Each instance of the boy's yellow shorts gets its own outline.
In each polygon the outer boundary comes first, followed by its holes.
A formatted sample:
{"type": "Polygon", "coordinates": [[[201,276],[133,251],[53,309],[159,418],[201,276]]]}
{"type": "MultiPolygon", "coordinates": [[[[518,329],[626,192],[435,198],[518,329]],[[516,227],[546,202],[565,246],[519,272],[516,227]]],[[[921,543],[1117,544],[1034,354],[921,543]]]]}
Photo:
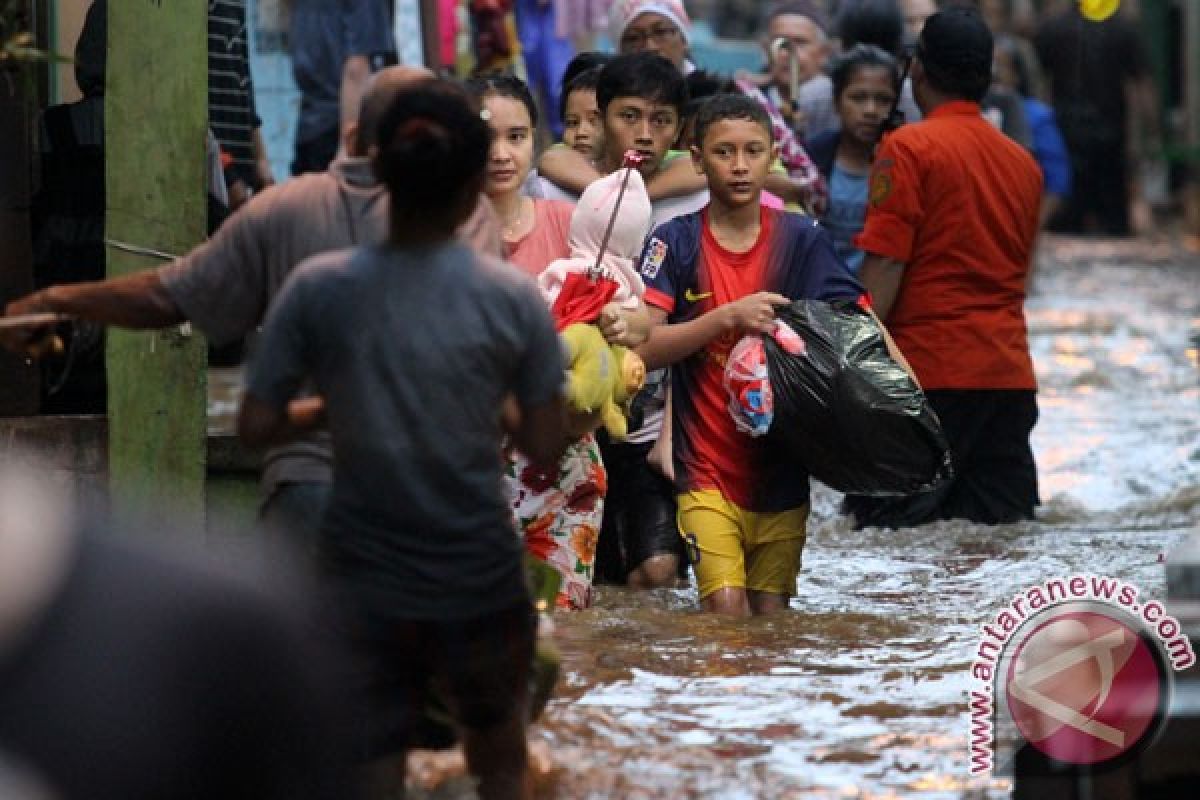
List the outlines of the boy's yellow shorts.
{"type": "Polygon", "coordinates": [[[691,553],[701,599],[722,588],[739,588],[789,596],[795,594],[809,510],[807,505],[781,512],[764,513],[747,511],[727,500],[718,490],[698,490],[678,495],[678,525],[691,553]]]}

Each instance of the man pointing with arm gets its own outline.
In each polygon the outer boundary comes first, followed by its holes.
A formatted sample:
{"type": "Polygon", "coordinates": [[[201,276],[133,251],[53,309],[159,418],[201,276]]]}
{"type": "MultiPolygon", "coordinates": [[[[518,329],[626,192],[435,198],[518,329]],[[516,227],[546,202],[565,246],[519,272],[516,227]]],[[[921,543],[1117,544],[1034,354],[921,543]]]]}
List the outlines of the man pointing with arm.
{"type": "MultiPolygon", "coordinates": [[[[110,325],[141,329],[162,328],[190,321],[216,345],[236,340],[256,328],[291,270],[304,259],[322,252],[380,241],[386,232],[388,200],[372,171],[367,154],[373,150],[380,117],[397,91],[433,76],[425,69],[393,66],[374,75],[364,97],[357,127],[349,129],[345,142],[348,156],[335,161],[327,172],[301,176],[256,195],[221,227],[215,236],[187,255],[159,269],[103,281],[49,287],[8,304],[6,315],[51,312],[110,325]]],[[[264,501],[261,511],[264,525],[273,531],[286,530],[306,546],[312,542],[327,499],[331,476],[331,455],[327,432],[319,431],[266,453],[262,485],[264,501]]],[[[487,253],[500,254],[499,236],[490,207],[483,200],[472,218],[459,230],[460,236],[487,253]]],[[[46,330],[0,329],[0,345],[23,352],[46,330]]]]}

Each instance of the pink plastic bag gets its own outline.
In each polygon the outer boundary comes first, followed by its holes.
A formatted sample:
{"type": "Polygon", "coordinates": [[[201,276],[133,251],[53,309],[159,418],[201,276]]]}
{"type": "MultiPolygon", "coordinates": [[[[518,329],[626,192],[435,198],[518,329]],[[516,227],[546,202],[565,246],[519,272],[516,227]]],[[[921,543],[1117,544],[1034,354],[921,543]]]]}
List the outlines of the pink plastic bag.
{"type": "MultiPolygon", "coordinates": [[[[774,394],[770,383],[763,335],[749,335],[742,338],[731,351],[726,365],[723,383],[728,395],[728,408],[738,430],[756,437],[766,435],[774,418],[774,394]]],[[[786,352],[792,355],[803,355],[805,351],[805,342],[792,328],[782,321],[777,321],[771,337],[786,352]]]]}
{"type": "Polygon", "coordinates": [[[762,436],[768,432],[774,415],[774,401],[767,370],[766,356],[762,336],[750,335],[741,339],[731,351],[726,365],[723,383],[728,395],[728,408],[738,430],[754,437],[762,436]]]}

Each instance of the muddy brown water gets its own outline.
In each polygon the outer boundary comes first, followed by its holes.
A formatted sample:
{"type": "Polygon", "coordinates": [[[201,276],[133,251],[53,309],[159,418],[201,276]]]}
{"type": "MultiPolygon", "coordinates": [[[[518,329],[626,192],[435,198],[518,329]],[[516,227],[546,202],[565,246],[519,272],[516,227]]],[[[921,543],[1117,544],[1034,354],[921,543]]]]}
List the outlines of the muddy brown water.
{"type": "Polygon", "coordinates": [[[593,610],[557,619],[566,677],[535,734],[555,754],[557,796],[575,798],[798,798],[1007,796],[1009,783],[968,779],[966,763],[968,663],[978,644],[979,628],[1020,589],[1056,576],[1085,571],[1123,578],[1158,599],[1165,595],[1162,556],[1200,523],[1200,367],[1195,337],[1200,331],[1200,261],[1166,243],[1112,243],[1049,239],[1042,246],[1038,278],[1026,311],[1040,387],[1041,418],[1034,437],[1044,504],[1034,523],[1002,527],[944,523],[906,531],[852,531],[836,513],[837,494],[818,488],[793,613],[765,620],[732,621],[699,614],[691,591],[640,593],[604,588],[593,610]]]}
{"type": "MultiPolygon", "coordinates": [[[[1003,777],[980,782],[966,774],[968,663],[979,642],[979,627],[1024,587],[1076,572],[1110,575],[1135,583],[1148,598],[1165,596],[1162,556],[1200,524],[1200,260],[1167,241],[1103,242],[1048,238],[1042,243],[1038,279],[1026,310],[1039,382],[1041,417],[1034,438],[1044,502],[1037,521],[1003,528],[944,523],[906,531],[853,531],[836,513],[838,495],[818,486],[792,614],[738,622],[699,614],[694,591],[635,592],[603,587],[592,611],[556,617],[564,670],[559,692],[531,736],[552,754],[553,780],[545,795],[566,798],[921,798],[1006,797],[1011,787],[1003,777]]],[[[462,778],[412,793],[421,798],[470,797],[462,778]]]]}

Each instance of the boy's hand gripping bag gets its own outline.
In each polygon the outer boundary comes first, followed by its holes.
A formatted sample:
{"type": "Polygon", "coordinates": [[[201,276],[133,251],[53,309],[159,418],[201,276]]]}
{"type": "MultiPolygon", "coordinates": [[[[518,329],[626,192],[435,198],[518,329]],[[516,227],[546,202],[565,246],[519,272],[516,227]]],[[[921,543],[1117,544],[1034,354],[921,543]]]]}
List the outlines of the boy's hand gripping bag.
{"type": "Polygon", "coordinates": [[[872,316],[852,301],[826,302],[802,299],[777,311],[777,317],[794,331],[804,343],[804,348],[782,346],[778,337],[763,337],[774,400],[774,417],[767,439],[796,457],[815,479],[848,494],[875,496],[907,495],[930,490],[953,475],[949,448],[937,418],[920,388],[889,354],[882,332],[872,316]]]}

